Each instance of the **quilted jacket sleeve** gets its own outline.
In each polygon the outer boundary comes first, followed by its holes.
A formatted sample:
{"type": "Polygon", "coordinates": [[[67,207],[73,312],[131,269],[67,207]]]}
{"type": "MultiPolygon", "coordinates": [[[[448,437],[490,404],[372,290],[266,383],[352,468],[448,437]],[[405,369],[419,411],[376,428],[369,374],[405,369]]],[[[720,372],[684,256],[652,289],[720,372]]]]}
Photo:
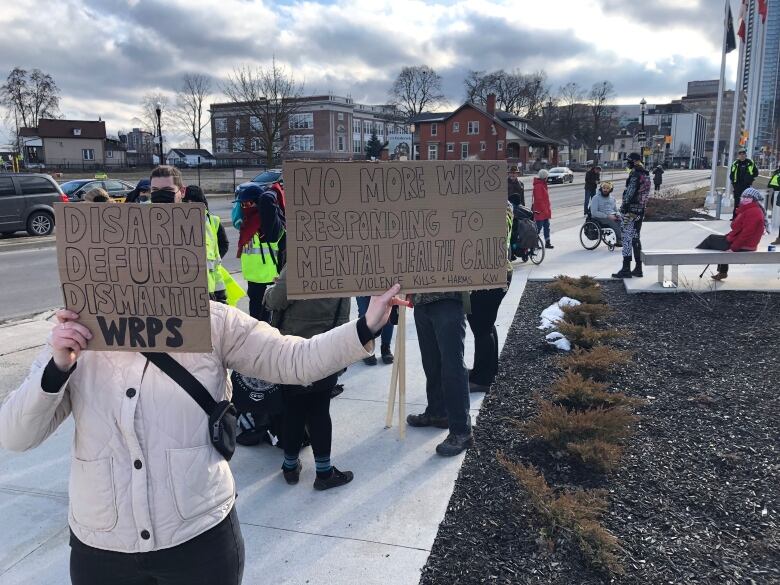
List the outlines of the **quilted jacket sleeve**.
{"type": "MultiPolygon", "coordinates": [[[[246,375],[259,378],[269,382],[296,385],[307,385],[324,378],[365,357],[371,355],[360,342],[355,320],[309,339],[284,335],[264,322],[259,322],[238,309],[223,306],[217,309],[224,312],[221,332],[214,340],[215,347],[220,354],[224,366],[246,375]]],[[[373,352],[373,341],[368,350],[373,352]]]]}
{"type": "Polygon", "coordinates": [[[52,355],[49,345],[36,358],[27,377],[18,389],[11,393],[0,409],[0,447],[13,451],[24,451],[36,447],[55,431],[60,424],[67,418],[71,411],[69,392],[66,388],[73,383],[69,378],[56,393],[43,391],[41,382],[44,370],[52,355]]]}

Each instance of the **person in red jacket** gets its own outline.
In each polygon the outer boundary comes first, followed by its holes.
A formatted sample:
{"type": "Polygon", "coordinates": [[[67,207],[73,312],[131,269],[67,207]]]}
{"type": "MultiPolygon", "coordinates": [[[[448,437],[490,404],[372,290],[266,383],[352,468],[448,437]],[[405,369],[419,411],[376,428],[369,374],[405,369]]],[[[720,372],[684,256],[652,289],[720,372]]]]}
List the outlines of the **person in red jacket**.
{"type": "Polygon", "coordinates": [[[544,230],[545,248],[551,249],[555,246],[551,245],[550,230],[551,208],[548,189],[547,179],[549,174],[547,170],[541,169],[538,173],[533,182],[533,198],[532,209],[537,228],[537,234],[544,230]]]}
{"type": "MultiPolygon", "coordinates": [[[[766,212],[762,205],[763,195],[755,188],[749,187],[742,193],[740,202],[731,225],[731,231],[726,235],[709,235],[697,248],[702,249],[712,249],[731,252],[755,251],[767,227],[766,212]]],[[[713,280],[720,281],[727,278],[729,264],[723,264],[717,266],[717,273],[712,276],[713,280]]]]}

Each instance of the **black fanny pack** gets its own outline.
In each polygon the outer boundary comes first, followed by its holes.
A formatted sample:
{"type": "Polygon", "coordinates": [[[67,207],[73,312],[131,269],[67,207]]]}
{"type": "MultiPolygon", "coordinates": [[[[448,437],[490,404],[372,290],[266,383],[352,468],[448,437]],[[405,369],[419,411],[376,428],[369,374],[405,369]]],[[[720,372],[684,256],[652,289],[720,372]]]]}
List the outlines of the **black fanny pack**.
{"type": "Polygon", "coordinates": [[[232,458],[236,445],[236,434],[237,412],[234,406],[230,401],[224,400],[218,403],[214,399],[202,384],[183,366],[167,353],[161,353],[141,352],[145,357],[180,386],[201,407],[208,417],[210,442],[223,457],[228,461],[232,458]]]}

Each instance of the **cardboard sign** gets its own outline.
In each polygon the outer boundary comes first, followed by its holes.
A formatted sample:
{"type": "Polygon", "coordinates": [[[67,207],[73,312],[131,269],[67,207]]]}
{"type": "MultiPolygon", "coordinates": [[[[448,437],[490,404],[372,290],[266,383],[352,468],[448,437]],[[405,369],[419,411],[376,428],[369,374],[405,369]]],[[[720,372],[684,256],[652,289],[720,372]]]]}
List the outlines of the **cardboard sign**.
{"type": "Polygon", "coordinates": [[[212,351],[204,224],[205,208],[203,204],[162,204],[63,203],[55,205],[55,215],[58,265],[66,309],[79,313],[81,322],[94,334],[87,347],[91,350],[170,352],[208,352],[212,351]]]}
{"type": "Polygon", "coordinates": [[[505,287],[507,278],[506,165],[505,161],[410,161],[406,162],[327,163],[291,162],[284,164],[287,217],[287,241],[288,299],[356,296],[382,293],[395,283],[400,283],[404,292],[459,291],[505,287]]]}

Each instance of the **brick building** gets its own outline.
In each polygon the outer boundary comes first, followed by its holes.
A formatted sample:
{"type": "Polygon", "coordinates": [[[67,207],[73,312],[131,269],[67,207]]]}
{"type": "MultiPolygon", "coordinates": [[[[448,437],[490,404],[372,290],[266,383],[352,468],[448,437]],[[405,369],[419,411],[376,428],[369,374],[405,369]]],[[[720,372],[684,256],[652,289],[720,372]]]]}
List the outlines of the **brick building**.
{"type": "MultiPolygon", "coordinates": [[[[385,105],[370,105],[358,104],[348,97],[322,95],[302,97],[297,100],[295,112],[290,115],[279,143],[283,158],[334,160],[365,159],[366,145],[374,131],[383,142],[388,134],[404,132],[406,128],[395,109],[385,105]]],[[[264,164],[265,154],[258,139],[261,128],[261,121],[247,112],[247,106],[239,103],[211,103],[212,150],[219,164],[264,164]]]]}
{"type": "Polygon", "coordinates": [[[544,135],[530,126],[525,118],[496,109],[495,96],[491,94],[484,106],[470,102],[465,103],[453,112],[425,113],[415,116],[415,148],[420,160],[454,160],[472,158],[487,160],[505,160],[513,164],[519,164],[524,168],[546,165],[558,165],[560,142],[544,135]]]}

